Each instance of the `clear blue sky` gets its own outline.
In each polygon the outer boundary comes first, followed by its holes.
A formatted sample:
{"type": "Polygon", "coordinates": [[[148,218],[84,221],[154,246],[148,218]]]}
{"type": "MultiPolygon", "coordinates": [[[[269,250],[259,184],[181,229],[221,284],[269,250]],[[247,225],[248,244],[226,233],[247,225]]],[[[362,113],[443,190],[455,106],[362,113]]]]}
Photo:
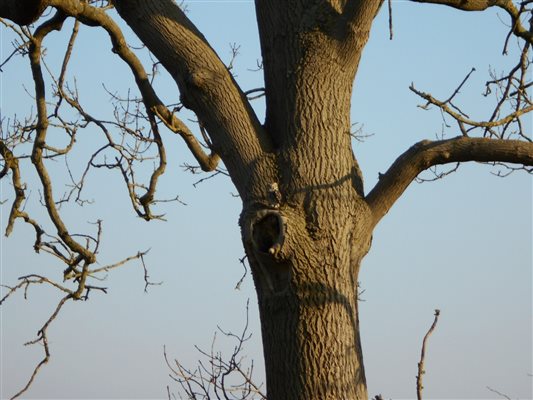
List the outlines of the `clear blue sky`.
{"type": "MultiPolygon", "coordinates": [[[[439,325],[430,342],[426,363],[425,392],[427,398],[498,398],[487,385],[514,398],[532,398],[532,231],[532,180],[522,172],[503,179],[491,175],[490,165],[462,165],[458,172],[436,183],[412,184],[375,232],[371,253],[365,258],[360,279],[364,291],[360,319],[369,393],[396,399],[415,397],[415,375],[422,337],[432,321],[434,308],[443,310],[439,325]]],[[[249,274],[239,290],[233,289],[244,271],[237,260],[243,256],[237,220],[241,207],[228,178],[217,177],[194,188],[192,184],[200,178],[181,171],[180,164],[194,163],[180,139],[164,132],[169,155],[169,171],[161,181],[161,198],[178,196],[189,205],[168,204],[161,207],[169,222],[142,222],[133,213],[120,175],[97,170],[89,178],[85,195],[96,202],[83,208],[65,206],[61,212],[72,231],[94,229],[87,222],[104,219],[104,238],[100,261],[105,265],[150,247],[146,260],[152,280],[165,282],[144,294],[143,273],[138,261],[108,275],[109,294],[94,293],[88,303],[68,304],[48,333],[53,358],[36,379],[28,398],[166,398],[166,385],[173,387],[163,357],[163,344],[170,355],[193,367],[199,357],[193,346],[208,348],[217,325],[236,331],[242,328],[247,298],[251,298],[251,326],[254,336],[247,349],[248,358],[256,360],[257,381],[262,381],[260,334],[253,283],[249,274]]],[[[481,95],[490,65],[499,72],[516,61],[513,57],[501,57],[507,19],[503,12],[468,13],[398,1],[394,3],[394,41],[389,41],[386,9],[377,17],[355,84],[352,119],[374,136],[354,147],[364,173],[367,191],[400,153],[420,139],[432,139],[441,132],[442,120],[439,111],[424,111],[415,106],[421,102],[407,89],[411,83],[444,99],[473,66],[478,69],[458,100],[473,116],[487,118],[488,102],[481,95]]],[[[59,299],[59,294],[47,287],[31,288],[26,302],[20,294],[1,307],[1,398],[8,397],[22,387],[42,355],[40,346],[24,347],[23,343],[32,339],[59,299]]],[[[190,1],[189,14],[224,60],[230,60],[230,42],[241,45],[234,72],[244,90],[261,86],[261,73],[251,71],[260,57],[252,1],[190,1]]],[[[124,95],[133,82],[126,67],[111,54],[107,36],[93,28],[82,27],[68,82],[72,82],[75,74],[82,102],[95,115],[110,119],[111,104],[103,86],[124,95]]],[[[64,267],[49,257],[32,254],[32,231],[19,221],[11,238],[1,237],[1,284],[12,285],[18,276],[36,271],[61,280],[64,267]]],[[[29,64],[25,58],[8,63],[0,77],[2,117],[28,115],[34,105],[22,87],[31,88],[29,64]]],[[[85,149],[69,159],[74,174],[80,174],[87,152],[103,142],[96,130],[87,130],[77,144],[85,149]]],[[[50,68],[56,70],[67,41],[65,34],[53,33],[47,41],[50,68]]],[[[34,173],[27,169],[23,178],[32,192],[26,209],[44,219],[34,173]]],[[[156,86],[162,98],[171,104],[179,101],[178,91],[163,71],[156,86]]],[[[2,27],[1,47],[2,59],[11,51],[11,34],[2,27]]],[[[49,164],[58,182],[66,182],[63,162],[49,164]]],[[[5,179],[0,182],[0,200],[12,200],[11,185],[5,179]]],[[[1,230],[5,230],[10,201],[0,206],[1,230]]],[[[448,137],[459,134],[453,127],[444,131],[448,137]]],[[[263,115],[261,99],[255,103],[259,116],[263,115]]],[[[231,349],[231,343],[220,343],[222,349],[231,349]]],[[[525,127],[531,136],[531,117],[525,127]]]]}

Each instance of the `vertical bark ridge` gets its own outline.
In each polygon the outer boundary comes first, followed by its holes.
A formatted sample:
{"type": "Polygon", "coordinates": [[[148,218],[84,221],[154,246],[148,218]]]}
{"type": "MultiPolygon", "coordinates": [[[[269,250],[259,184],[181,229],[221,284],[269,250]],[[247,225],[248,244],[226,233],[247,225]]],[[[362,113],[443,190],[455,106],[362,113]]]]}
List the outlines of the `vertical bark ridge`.
{"type": "Polygon", "coordinates": [[[282,6],[263,0],[256,0],[257,15],[262,48],[267,104],[265,125],[280,153],[280,171],[290,171],[281,179],[287,191],[298,198],[293,199],[297,203],[303,200],[301,193],[323,185],[336,185],[342,180],[348,180],[359,194],[363,194],[362,177],[351,148],[350,102],[353,82],[363,48],[368,39],[372,20],[380,6],[380,1],[362,2],[325,1],[294,1],[282,6]]]}

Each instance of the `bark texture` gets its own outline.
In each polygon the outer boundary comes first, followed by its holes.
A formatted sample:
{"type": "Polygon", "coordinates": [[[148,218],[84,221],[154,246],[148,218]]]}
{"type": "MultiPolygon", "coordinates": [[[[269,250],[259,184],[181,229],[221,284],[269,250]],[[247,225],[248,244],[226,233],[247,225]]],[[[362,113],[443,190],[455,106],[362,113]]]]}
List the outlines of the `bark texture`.
{"type": "Polygon", "coordinates": [[[370,213],[364,202],[354,194],[342,201],[332,198],[324,199],[314,206],[313,212],[321,216],[321,227],[309,220],[305,207],[282,206],[279,210],[271,210],[250,215],[243,214],[243,237],[253,271],[258,295],[267,377],[267,390],[270,399],[337,399],[341,398],[360,399],[367,398],[360,340],[357,306],[357,279],[360,261],[370,246],[369,225],[370,213]]]}
{"type": "Polygon", "coordinates": [[[251,264],[258,294],[267,376],[267,390],[270,399],[362,399],[367,397],[358,323],[357,302],[357,278],[360,260],[368,250],[370,241],[371,212],[363,198],[362,176],[351,149],[350,122],[349,116],[352,85],[362,51],[368,38],[372,20],[382,2],[351,3],[319,1],[311,7],[305,2],[293,2],[281,5],[260,1],[256,2],[261,36],[267,100],[267,118],[264,126],[260,125],[240,89],[203,37],[181,11],[164,0],[149,2],[116,0],[115,4],[120,14],[175,78],[185,105],[195,111],[208,130],[216,150],[226,165],[243,199],[241,222],[243,242],[251,264]]]}
{"type": "Polygon", "coordinates": [[[469,161],[488,162],[500,162],[517,163],[525,165],[533,165],[533,143],[524,141],[481,138],[460,137],[438,141],[424,140],[414,145],[399,157],[384,174],[380,174],[380,180],[366,198],[373,212],[374,224],[378,223],[380,219],[384,216],[413,180],[423,171],[436,165],[469,161]]]}

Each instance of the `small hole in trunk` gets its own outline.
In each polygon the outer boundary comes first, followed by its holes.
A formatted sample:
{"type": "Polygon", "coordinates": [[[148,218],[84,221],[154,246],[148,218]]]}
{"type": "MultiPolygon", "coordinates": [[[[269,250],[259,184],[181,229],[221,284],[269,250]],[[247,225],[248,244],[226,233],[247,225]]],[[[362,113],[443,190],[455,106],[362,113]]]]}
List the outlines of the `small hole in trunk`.
{"type": "Polygon", "coordinates": [[[269,213],[263,217],[253,225],[253,232],[252,234],[253,242],[257,250],[264,253],[269,253],[271,248],[273,248],[276,244],[280,244],[280,238],[281,232],[280,219],[278,215],[273,213],[269,213]]]}

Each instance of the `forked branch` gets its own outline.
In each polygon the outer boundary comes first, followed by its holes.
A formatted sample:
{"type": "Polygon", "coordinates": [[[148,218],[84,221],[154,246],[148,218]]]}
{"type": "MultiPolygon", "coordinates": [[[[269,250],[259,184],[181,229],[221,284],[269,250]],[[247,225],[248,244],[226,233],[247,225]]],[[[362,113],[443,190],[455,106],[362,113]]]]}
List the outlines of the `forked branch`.
{"type": "MultiPolygon", "coordinates": [[[[441,101],[434,98],[431,94],[420,91],[411,84],[410,89],[412,91],[422,98],[427,101],[427,105],[431,104],[436,106],[449,115],[459,123],[461,127],[467,126],[484,128],[489,129],[506,125],[513,121],[517,120],[521,116],[533,111],[533,104],[528,105],[495,120],[491,121],[474,121],[467,117],[462,113],[453,109],[453,105],[448,101],[441,101]]],[[[462,128],[463,133],[467,135],[467,129],[462,128]]]]}
{"type": "Polygon", "coordinates": [[[23,291],[26,300],[30,286],[39,285],[48,285],[54,288],[63,294],[63,296],[52,313],[38,331],[35,339],[25,343],[25,346],[40,344],[43,346],[44,356],[37,364],[24,387],[11,397],[12,400],[21,396],[29,389],[43,366],[48,363],[52,355],[48,341],[48,329],[58,316],[63,306],[68,301],[88,300],[91,290],[98,290],[107,293],[107,289],[104,287],[87,284],[86,280],[90,277],[96,278],[96,274],[120,267],[132,260],[137,259],[141,260],[144,271],[145,292],[149,285],[157,285],[161,283],[150,283],[143,257],[147,252],[139,252],[137,255],[129,257],[114,264],[92,270],[89,269],[89,265],[86,263],[81,272],[72,274],[66,278],[75,282],[75,288],[71,289],[44,276],[33,274],[20,277],[18,284],[12,287],[1,285],[8,291],[0,300],[0,306],[19,291],[23,291]]]}

